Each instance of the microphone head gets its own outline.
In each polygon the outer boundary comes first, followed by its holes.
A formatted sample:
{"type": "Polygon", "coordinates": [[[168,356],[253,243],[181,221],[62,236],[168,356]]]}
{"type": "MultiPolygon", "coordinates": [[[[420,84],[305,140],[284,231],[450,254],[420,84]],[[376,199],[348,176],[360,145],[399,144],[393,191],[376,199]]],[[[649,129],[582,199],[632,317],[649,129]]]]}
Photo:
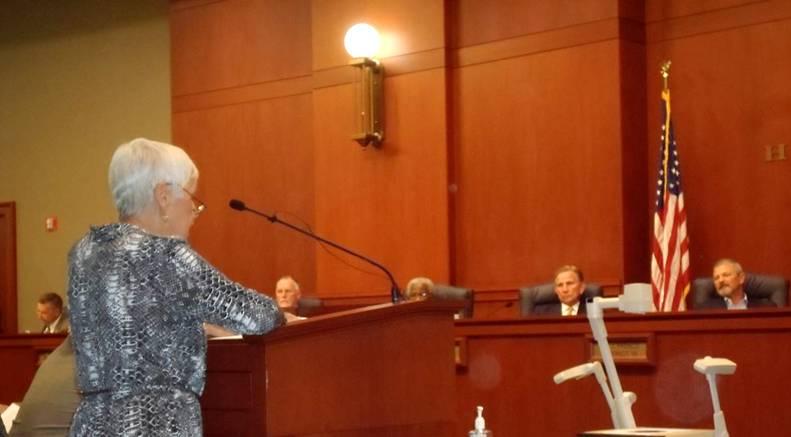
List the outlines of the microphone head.
{"type": "Polygon", "coordinates": [[[246,206],[244,202],[240,200],[236,199],[230,199],[229,204],[230,208],[240,211],[242,211],[246,210],[246,206]]]}

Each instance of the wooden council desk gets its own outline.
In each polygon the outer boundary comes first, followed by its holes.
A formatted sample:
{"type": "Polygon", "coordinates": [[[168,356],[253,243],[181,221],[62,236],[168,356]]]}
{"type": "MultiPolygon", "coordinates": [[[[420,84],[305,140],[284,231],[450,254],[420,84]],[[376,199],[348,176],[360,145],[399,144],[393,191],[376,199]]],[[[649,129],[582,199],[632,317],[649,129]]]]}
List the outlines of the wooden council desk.
{"type": "MultiPolygon", "coordinates": [[[[264,419],[315,426],[326,413],[340,422],[356,423],[363,428],[350,435],[465,435],[472,426],[476,405],[483,405],[488,428],[498,437],[573,436],[582,431],[611,428],[609,413],[600,390],[592,377],[555,386],[551,377],[558,371],[590,360],[592,338],[587,319],[554,317],[502,320],[464,320],[440,323],[441,336],[455,336],[459,363],[448,371],[445,348],[419,339],[429,320],[444,318],[430,313],[445,310],[425,307],[429,313],[414,316],[424,321],[406,324],[416,329],[405,335],[393,325],[395,318],[413,318],[395,307],[384,317],[359,312],[345,329],[343,319],[316,319],[317,323],[291,326],[271,335],[268,345],[298,359],[277,361],[269,372],[270,390],[282,390],[282,396],[269,401],[264,419]],[[406,363],[417,363],[424,370],[415,377],[437,376],[429,385],[401,383],[406,363]],[[390,430],[364,429],[375,409],[385,404],[393,406],[382,413],[389,417],[390,430]],[[392,358],[385,361],[365,358],[355,349],[358,345],[383,348],[392,358]],[[424,399],[436,411],[415,414],[405,399],[424,399]],[[382,391],[399,389],[403,400],[383,398],[382,391]],[[354,381],[355,375],[377,374],[373,382],[354,381]],[[347,398],[323,395],[322,384],[347,398]],[[358,326],[358,340],[343,330],[358,326]],[[292,376],[274,378],[275,368],[292,376]],[[294,338],[303,338],[305,349],[296,346],[294,338]],[[455,395],[447,389],[448,380],[455,386],[455,395]],[[299,374],[309,375],[310,383],[299,374]]],[[[720,378],[719,393],[730,433],[734,436],[782,436],[791,428],[791,416],[784,413],[791,400],[791,310],[766,310],[677,313],[636,316],[609,313],[604,316],[611,342],[623,357],[618,367],[624,388],[639,396],[633,410],[638,425],[684,428],[712,428],[711,403],[705,378],[692,369],[693,361],[706,355],[726,357],[738,363],[736,374],[720,378]]],[[[249,351],[267,341],[268,336],[209,344],[207,389],[203,399],[206,434],[243,435],[249,429],[248,414],[257,408],[249,396],[234,394],[241,387],[252,393],[246,370],[258,366],[249,351]]],[[[21,335],[0,337],[0,363],[6,376],[0,383],[0,404],[20,400],[35,371],[37,359],[60,342],[61,336],[21,335]]],[[[313,435],[334,435],[328,422],[325,431],[313,435]]]]}
{"type": "MultiPolygon", "coordinates": [[[[617,365],[623,389],[638,394],[633,410],[638,427],[713,428],[711,399],[705,377],[693,370],[693,361],[707,355],[732,359],[738,366],[734,375],[719,378],[719,397],[731,436],[751,437],[791,435],[791,416],[784,413],[791,401],[791,309],[766,309],[745,311],[722,311],[650,314],[645,316],[607,313],[604,318],[613,349],[629,357],[617,365]]],[[[498,437],[543,436],[576,436],[580,431],[611,428],[612,424],[601,390],[593,377],[555,385],[552,378],[556,372],[590,361],[592,338],[587,318],[544,317],[518,320],[481,320],[457,321],[455,332],[464,356],[457,372],[457,436],[471,429],[475,405],[483,405],[487,426],[498,437]]]]}

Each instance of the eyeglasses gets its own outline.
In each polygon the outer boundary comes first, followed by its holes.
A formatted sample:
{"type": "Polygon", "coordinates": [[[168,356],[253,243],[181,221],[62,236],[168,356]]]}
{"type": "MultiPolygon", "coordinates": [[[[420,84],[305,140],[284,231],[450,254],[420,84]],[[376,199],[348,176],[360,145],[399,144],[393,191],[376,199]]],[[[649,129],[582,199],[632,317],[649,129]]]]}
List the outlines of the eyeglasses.
{"type": "Polygon", "coordinates": [[[190,198],[192,201],[192,212],[195,217],[199,216],[206,208],[205,203],[199,199],[183,187],[180,187],[190,198]]]}

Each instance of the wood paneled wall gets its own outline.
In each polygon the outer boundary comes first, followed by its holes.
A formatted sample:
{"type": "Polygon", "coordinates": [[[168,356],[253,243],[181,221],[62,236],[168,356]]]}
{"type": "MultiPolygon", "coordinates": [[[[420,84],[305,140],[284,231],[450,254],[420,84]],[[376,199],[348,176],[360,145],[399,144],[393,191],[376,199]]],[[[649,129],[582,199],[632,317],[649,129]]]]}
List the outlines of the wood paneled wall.
{"type": "Polygon", "coordinates": [[[315,224],[314,200],[313,106],[310,81],[311,69],[311,1],[286,1],[269,1],[172,2],[171,25],[173,92],[173,139],[190,153],[201,173],[197,195],[209,206],[192,231],[192,243],[209,260],[234,279],[262,291],[271,292],[278,277],[292,274],[307,292],[316,289],[314,245],[301,236],[254,216],[230,210],[227,205],[230,198],[242,199],[251,207],[270,213],[276,212],[285,220],[315,224]]]}
{"type": "Polygon", "coordinates": [[[227,199],[236,196],[267,211],[292,211],[323,236],[344,243],[390,267],[402,287],[412,276],[423,275],[479,290],[478,297],[509,303],[502,293],[525,284],[549,280],[554,267],[566,263],[580,264],[590,280],[607,284],[647,280],[658,130],[659,61],[672,58],[673,109],[684,175],[694,276],[706,275],[715,257],[730,256],[741,259],[748,270],[791,275],[787,254],[791,240],[783,225],[791,212],[789,161],[763,162],[763,145],[788,143],[791,94],[789,54],[791,2],[722,0],[705,2],[616,0],[493,2],[474,1],[276,0],[212,1],[184,0],[172,2],[174,141],[190,150],[202,171],[200,191],[210,208],[194,229],[194,246],[234,278],[268,292],[281,274],[296,275],[307,293],[347,301],[386,300],[388,282],[371,268],[347,257],[332,255],[301,236],[227,209],[227,199]],[[375,25],[384,36],[380,56],[385,67],[385,143],[381,149],[363,148],[352,141],[355,74],[341,45],[344,29],[361,20],[375,25]]]}
{"type": "MultiPolygon", "coordinates": [[[[349,138],[355,131],[354,87],[350,82],[336,83],[314,88],[314,134],[316,227],[322,234],[345,243],[389,267],[402,287],[413,276],[428,276],[444,282],[449,279],[448,225],[446,183],[447,160],[445,74],[441,64],[420,57],[443,49],[443,1],[437,0],[369,1],[349,0],[313,1],[314,76],[322,77],[332,70],[351,70],[342,42],[346,29],[360,21],[369,22],[380,31],[383,41],[381,53],[385,70],[385,142],[381,150],[361,147],[349,138]]],[[[372,267],[345,257],[341,258],[364,271],[348,267],[324,250],[317,252],[317,286],[321,293],[340,295],[386,294],[390,284],[372,267]]]]}

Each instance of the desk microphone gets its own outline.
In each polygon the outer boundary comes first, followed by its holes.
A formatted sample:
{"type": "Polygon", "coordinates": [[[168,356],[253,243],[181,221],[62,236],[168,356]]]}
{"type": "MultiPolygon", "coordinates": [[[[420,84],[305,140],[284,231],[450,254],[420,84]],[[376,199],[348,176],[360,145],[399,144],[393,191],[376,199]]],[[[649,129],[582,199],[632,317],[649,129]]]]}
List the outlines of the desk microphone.
{"type": "Polygon", "coordinates": [[[243,201],[236,199],[229,200],[229,207],[238,211],[247,211],[265,218],[272,223],[280,224],[295,231],[335,248],[364,261],[378,268],[386,274],[391,283],[390,295],[392,303],[397,303],[403,299],[397,284],[391,272],[378,262],[332,241],[326,239],[312,232],[305,230],[279,218],[274,214],[270,215],[251,208],[247,207],[243,201]]]}

